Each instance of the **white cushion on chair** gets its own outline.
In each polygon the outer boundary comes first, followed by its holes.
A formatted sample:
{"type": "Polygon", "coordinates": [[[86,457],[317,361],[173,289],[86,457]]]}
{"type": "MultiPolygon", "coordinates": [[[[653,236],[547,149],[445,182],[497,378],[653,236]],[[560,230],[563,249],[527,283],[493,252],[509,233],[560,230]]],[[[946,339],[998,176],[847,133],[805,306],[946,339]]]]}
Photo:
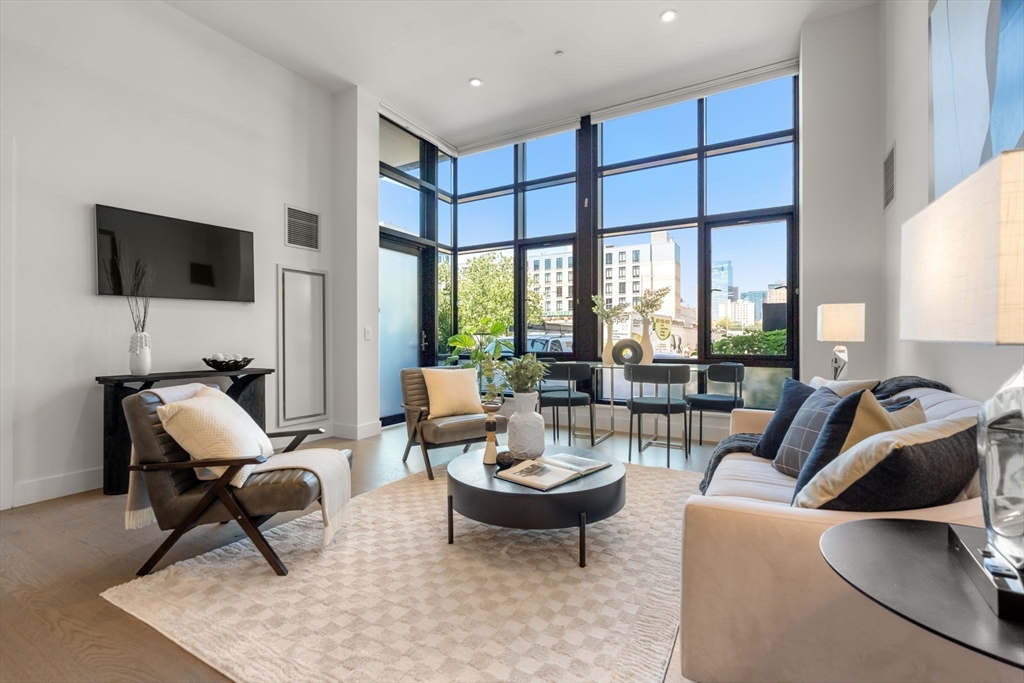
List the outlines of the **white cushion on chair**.
{"type": "Polygon", "coordinates": [[[427,390],[430,412],[427,419],[484,413],[477,378],[476,368],[456,369],[432,368],[422,368],[423,375],[427,390]]]}
{"type": "MultiPolygon", "coordinates": [[[[224,393],[209,387],[203,387],[191,398],[157,407],[157,413],[167,433],[195,460],[268,456],[273,455],[273,446],[267,435],[244,409],[224,393]]],[[[217,479],[228,468],[224,467],[196,468],[197,477],[204,480],[217,479]]],[[[246,465],[229,482],[234,486],[241,486],[256,465],[246,465]]]]}

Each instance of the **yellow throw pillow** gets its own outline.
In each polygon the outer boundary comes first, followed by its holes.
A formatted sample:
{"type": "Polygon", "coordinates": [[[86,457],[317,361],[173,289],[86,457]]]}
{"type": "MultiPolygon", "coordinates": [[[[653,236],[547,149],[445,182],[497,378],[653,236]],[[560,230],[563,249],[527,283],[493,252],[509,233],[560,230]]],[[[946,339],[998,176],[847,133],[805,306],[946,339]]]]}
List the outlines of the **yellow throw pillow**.
{"type": "Polygon", "coordinates": [[[863,390],[872,391],[879,385],[880,381],[876,379],[862,380],[829,380],[816,376],[810,381],[809,386],[814,389],[818,389],[822,387],[827,387],[841,397],[845,397],[859,390],[863,390]]]}
{"type": "MultiPolygon", "coordinates": [[[[273,446],[266,434],[243,408],[221,391],[204,386],[193,398],[160,406],[157,413],[167,433],[195,460],[268,456],[273,455],[273,446]]],[[[204,480],[217,479],[228,468],[224,467],[196,468],[197,477],[204,480]]],[[[233,486],[241,486],[256,465],[246,465],[231,480],[233,486]]]]}
{"type": "Polygon", "coordinates": [[[442,417],[484,413],[481,401],[476,368],[461,369],[425,368],[422,370],[426,385],[430,407],[429,419],[442,417]]]}

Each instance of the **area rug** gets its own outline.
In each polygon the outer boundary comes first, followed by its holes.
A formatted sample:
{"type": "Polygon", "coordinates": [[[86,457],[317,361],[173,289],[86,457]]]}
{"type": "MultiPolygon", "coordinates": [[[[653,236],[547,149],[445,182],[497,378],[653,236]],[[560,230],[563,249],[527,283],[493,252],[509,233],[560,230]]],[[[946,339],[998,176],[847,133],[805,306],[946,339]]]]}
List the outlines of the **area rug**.
{"type": "Polygon", "coordinates": [[[277,577],[247,539],[107,590],[102,597],[151,626],[229,678],[248,681],[663,681],[678,629],[682,506],[702,478],[696,473],[627,464],[627,503],[616,516],[587,527],[587,567],[578,567],[578,530],[528,531],[492,527],[455,515],[455,545],[447,545],[445,468],[435,468],[436,480],[417,474],[353,498],[350,522],[324,550],[319,511],[271,529],[266,535],[290,570],[286,577],[277,577]]]}

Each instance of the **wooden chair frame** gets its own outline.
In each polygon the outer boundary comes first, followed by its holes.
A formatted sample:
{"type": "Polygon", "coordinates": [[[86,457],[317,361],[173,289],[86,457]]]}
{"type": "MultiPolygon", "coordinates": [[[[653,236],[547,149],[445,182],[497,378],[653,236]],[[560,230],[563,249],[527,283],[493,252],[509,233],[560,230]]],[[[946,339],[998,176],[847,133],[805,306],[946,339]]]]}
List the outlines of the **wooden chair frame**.
{"type": "MultiPolygon", "coordinates": [[[[404,452],[402,462],[407,462],[413,442],[419,442],[425,467],[429,481],[434,479],[427,445],[421,434],[421,423],[423,419],[429,412],[429,408],[425,406],[414,406],[402,403],[403,410],[417,412],[416,421],[408,439],[404,452]]],[[[486,435],[469,439],[449,442],[435,445],[444,448],[462,445],[464,453],[468,451],[471,445],[486,441],[486,435]]]]}
{"type": "MultiPolygon", "coordinates": [[[[253,516],[249,515],[234,494],[229,482],[242,467],[267,462],[263,455],[245,458],[230,458],[142,464],[129,466],[130,471],[150,472],[164,470],[179,470],[222,466],[227,468],[193,508],[138,571],[137,576],[147,575],[185,533],[194,528],[196,522],[214,503],[218,499],[238,523],[279,577],[287,575],[288,570],[258,528],[273,515],[253,516]]],[[[307,436],[325,433],[323,428],[270,433],[266,436],[273,438],[295,437],[282,452],[294,451],[307,436]]]]}

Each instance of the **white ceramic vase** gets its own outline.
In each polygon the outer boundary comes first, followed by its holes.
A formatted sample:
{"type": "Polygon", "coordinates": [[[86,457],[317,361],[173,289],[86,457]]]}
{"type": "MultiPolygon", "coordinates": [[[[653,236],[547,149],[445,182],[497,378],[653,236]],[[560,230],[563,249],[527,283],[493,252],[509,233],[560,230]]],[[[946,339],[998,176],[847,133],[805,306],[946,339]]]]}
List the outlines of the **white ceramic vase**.
{"type": "Polygon", "coordinates": [[[602,355],[602,363],[606,365],[610,365],[614,364],[613,353],[614,344],[613,339],[613,324],[609,322],[605,324],[606,339],[602,355]]]}
{"type": "Polygon", "coordinates": [[[136,332],[131,336],[129,351],[129,362],[130,374],[140,376],[149,375],[151,368],[151,347],[149,335],[145,332],[136,332]]]}
{"type": "Polygon", "coordinates": [[[643,321],[642,335],[640,343],[642,354],[642,358],[639,364],[648,365],[653,364],[654,349],[650,334],[650,319],[645,318],[643,321]]]}
{"type": "Polygon", "coordinates": [[[527,393],[514,393],[516,410],[509,419],[507,429],[508,449],[516,459],[532,459],[542,455],[545,447],[545,423],[543,418],[536,410],[538,395],[537,391],[527,393]]]}

